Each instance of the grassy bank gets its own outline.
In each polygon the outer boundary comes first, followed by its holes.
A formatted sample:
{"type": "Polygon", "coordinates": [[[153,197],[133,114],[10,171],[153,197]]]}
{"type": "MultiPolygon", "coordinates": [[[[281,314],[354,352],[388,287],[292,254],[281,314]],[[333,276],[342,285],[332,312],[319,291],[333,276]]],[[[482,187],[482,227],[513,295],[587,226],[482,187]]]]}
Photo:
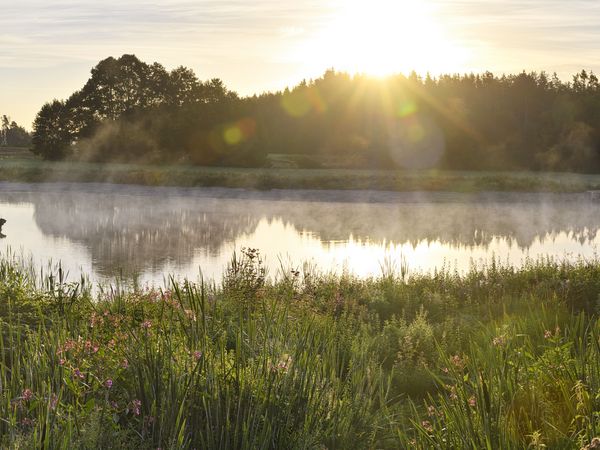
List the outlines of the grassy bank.
{"type": "Polygon", "coordinates": [[[221,284],[215,285],[175,284],[166,289],[108,290],[93,295],[85,284],[62,282],[60,273],[40,277],[34,271],[6,258],[0,264],[0,445],[4,448],[222,448],[325,448],[329,449],[398,448],[581,448],[600,435],[600,323],[596,318],[600,288],[600,263],[568,265],[542,262],[517,269],[492,265],[461,276],[451,273],[406,277],[389,272],[374,280],[291,272],[272,282],[265,279],[259,253],[248,251],[233,259],[221,284]]]}
{"type": "Polygon", "coordinates": [[[332,169],[299,169],[281,168],[259,169],[201,167],[189,166],[155,166],[139,164],[105,164],[78,162],[51,162],[23,156],[22,152],[7,152],[0,154],[0,181],[33,182],[100,182],[157,186],[207,187],[211,186],[256,189],[362,189],[400,191],[448,191],[463,192],[496,191],[559,192],[577,192],[600,189],[600,175],[584,175],[561,173],[497,172],[406,171],[332,169]]]}

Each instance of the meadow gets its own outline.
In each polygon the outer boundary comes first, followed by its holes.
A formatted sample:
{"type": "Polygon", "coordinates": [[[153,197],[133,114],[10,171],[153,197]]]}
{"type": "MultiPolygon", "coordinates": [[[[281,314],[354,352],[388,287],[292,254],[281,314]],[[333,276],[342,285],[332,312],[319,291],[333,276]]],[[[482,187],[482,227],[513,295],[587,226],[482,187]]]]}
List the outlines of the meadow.
{"type": "Polygon", "coordinates": [[[466,192],[495,191],[542,192],[580,192],[590,190],[600,190],[600,175],[592,175],[568,173],[513,171],[469,171],[357,169],[288,167],[295,164],[293,159],[282,162],[281,157],[275,154],[268,158],[272,167],[259,168],[207,167],[188,165],[159,165],[124,163],[101,163],[77,161],[46,161],[39,159],[23,148],[5,148],[0,151],[0,181],[19,182],[95,182],[157,186],[204,187],[222,187],[267,190],[272,189],[347,189],[393,191],[443,191],[466,192]]]}
{"type": "Polygon", "coordinates": [[[84,279],[67,282],[60,266],[43,272],[7,254],[0,261],[0,445],[4,448],[85,449],[105,448],[174,449],[256,449],[260,448],[321,449],[471,448],[476,449],[597,448],[600,431],[600,323],[597,318],[600,289],[600,261],[565,264],[549,260],[530,262],[521,270],[493,263],[462,275],[446,270],[427,275],[408,275],[402,267],[383,266],[380,277],[368,279],[319,273],[307,266],[267,277],[259,251],[248,248],[233,256],[221,281],[170,283],[163,288],[141,286],[127,290],[116,286],[93,289],[84,279]]]}

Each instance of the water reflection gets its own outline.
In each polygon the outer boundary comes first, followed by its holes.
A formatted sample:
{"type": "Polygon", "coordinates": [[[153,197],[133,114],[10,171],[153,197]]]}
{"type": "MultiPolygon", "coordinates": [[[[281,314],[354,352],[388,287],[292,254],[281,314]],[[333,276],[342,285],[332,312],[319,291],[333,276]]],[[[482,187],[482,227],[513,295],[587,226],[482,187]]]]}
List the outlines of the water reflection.
{"type": "Polygon", "coordinates": [[[518,265],[526,258],[548,255],[564,258],[590,257],[594,255],[599,236],[600,210],[583,194],[554,195],[542,194],[438,194],[355,192],[248,192],[239,190],[120,187],[101,185],[32,185],[0,183],[0,215],[8,220],[3,231],[8,237],[0,242],[0,248],[22,249],[25,254],[31,253],[37,263],[50,259],[61,260],[74,277],[83,270],[99,281],[121,276],[161,282],[164,273],[171,272],[194,278],[201,267],[205,276],[218,277],[234,249],[249,246],[262,249],[273,272],[282,264],[310,261],[326,270],[348,270],[361,275],[377,274],[385,258],[397,259],[402,255],[412,270],[429,270],[444,265],[463,270],[473,261],[488,260],[493,256],[518,265]]]}

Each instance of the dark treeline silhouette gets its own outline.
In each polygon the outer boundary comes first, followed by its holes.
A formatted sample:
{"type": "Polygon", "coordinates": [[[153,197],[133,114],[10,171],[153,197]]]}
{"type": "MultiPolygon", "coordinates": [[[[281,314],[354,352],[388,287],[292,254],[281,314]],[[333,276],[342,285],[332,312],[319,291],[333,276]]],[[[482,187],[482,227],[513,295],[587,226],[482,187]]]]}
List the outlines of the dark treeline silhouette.
{"type": "Polygon", "coordinates": [[[31,136],[24,128],[20,126],[7,115],[0,115],[0,147],[27,147],[31,145],[31,136]]]}
{"type": "Polygon", "coordinates": [[[329,71],[319,78],[284,91],[242,98],[226,88],[220,79],[201,82],[189,68],[181,67],[169,72],[158,63],[145,64],[132,55],[124,55],[118,59],[107,58],[94,67],[85,86],[65,101],[56,100],[43,106],[34,122],[33,151],[48,159],[74,158],[95,161],[108,161],[243,166],[266,166],[279,159],[300,167],[408,168],[429,168],[479,170],[545,170],[591,172],[600,172],[600,84],[595,74],[582,71],[566,83],[543,72],[496,76],[488,72],[478,75],[444,75],[437,78],[397,75],[382,79],[329,71]]]}

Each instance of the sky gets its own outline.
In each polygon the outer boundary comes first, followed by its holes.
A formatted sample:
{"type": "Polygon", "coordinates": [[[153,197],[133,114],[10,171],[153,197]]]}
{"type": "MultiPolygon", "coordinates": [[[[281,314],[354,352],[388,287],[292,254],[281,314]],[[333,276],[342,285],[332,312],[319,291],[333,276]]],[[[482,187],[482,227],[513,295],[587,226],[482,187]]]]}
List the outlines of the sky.
{"type": "Polygon", "coordinates": [[[583,68],[600,72],[600,0],[594,0],[256,0],[0,0],[0,110],[30,130],[36,113],[45,101],[66,98],[85,83],[93,66],[106,57],[133,53],[146,62],[160,62],[169,69],[182,65],[192,68],[200,79],[221,78],[229,88],[245,95],[283,88],[320,75],[328,68],[379,75],[416,70],[423,73],[491,71],[498,74],[532,70],[556,72],[565,80],[583,68]]]}

